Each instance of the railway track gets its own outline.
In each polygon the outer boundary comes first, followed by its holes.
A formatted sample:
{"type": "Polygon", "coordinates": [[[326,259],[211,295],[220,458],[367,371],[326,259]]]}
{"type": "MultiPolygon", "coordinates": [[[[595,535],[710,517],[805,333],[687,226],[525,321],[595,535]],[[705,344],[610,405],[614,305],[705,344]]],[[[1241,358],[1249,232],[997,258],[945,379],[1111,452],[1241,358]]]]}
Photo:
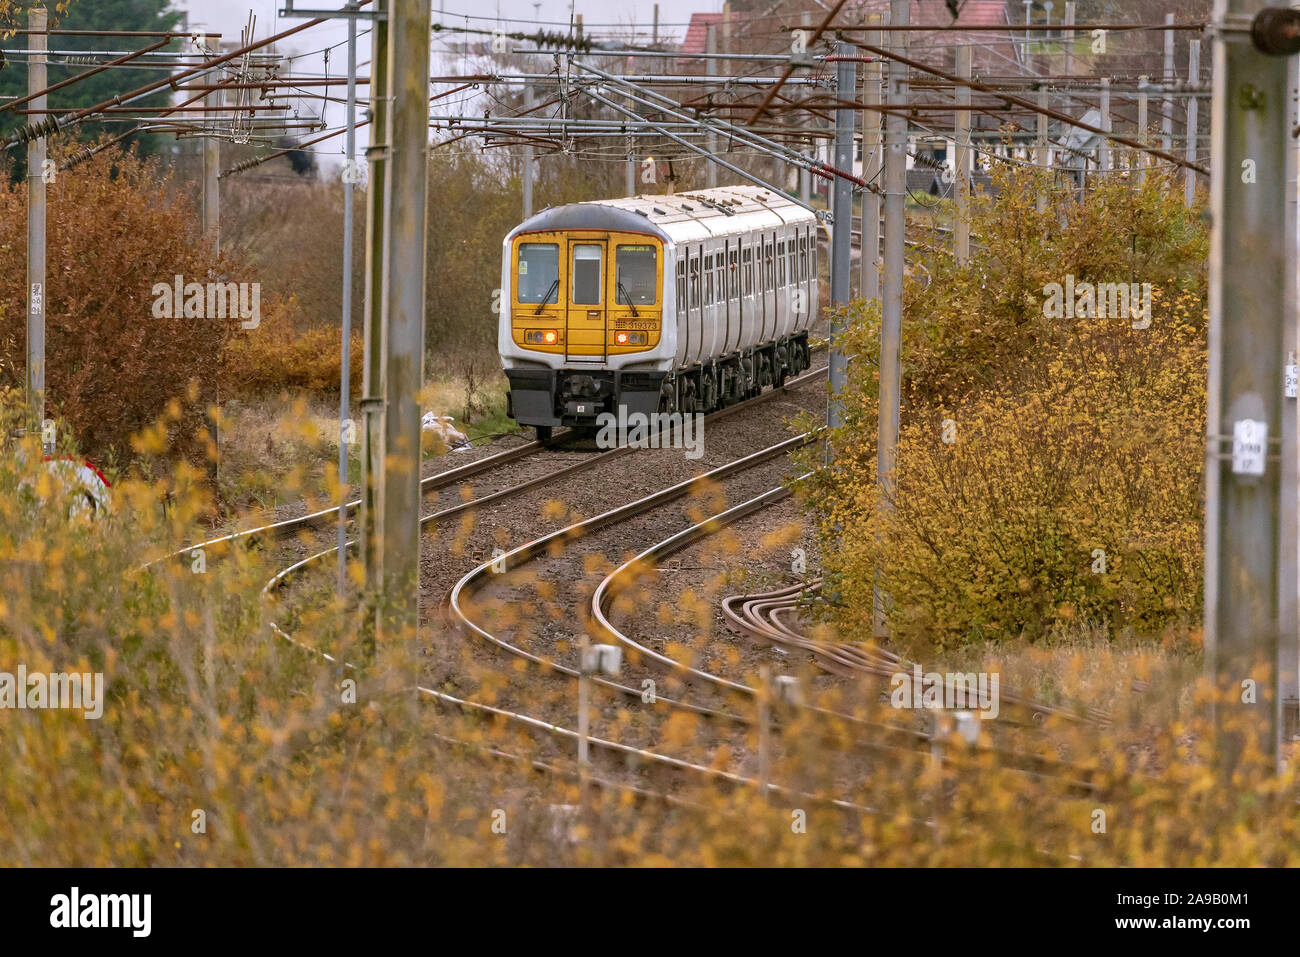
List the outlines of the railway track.
{"type": "MultiPolygon", "coordinates": [[[[652,659],[666,668],[755,699],[765,692],[757,688],[696,668],[659,653],[637,641],[613,624],[611,610],[622,592],[628,591],[646,570],[657,567],[664,558],[790,496],[789,489],[780,485],[671,535],[632,557],[605,577],[592,595],[589,612],[598,629],[609,639],[627,648],[632,656],[652,659]]],[[[815,643],[788,629],[778,634],[772,627],[771,640],[812,653],[832,654],[839,667],[830,671],[845,676],[864,673],[886,678],[912,664],[886,650],[878,650],[874,655],[852,645],[815,643]]],[[[934,748],[942,737],[933,727],[923,730],[869,720],[837,709],[798,704],[820,718],[841,720],[863,733],[885,736],[890,742],[856,742],[866,747],[886,751],[894,749],[901,740],[903,746],[934,748]]],[[[979,743],[974,750],[990,752],[1006,764],[1039,775],[1088,777],[1086,772],[1070,764],[988,743],[979,743]]],[[[1076,713],[1012,694],[1001,698],[1038,715],[1061,714],[1077,720],[1076,713]]],[[[802,592],[806,586],[798,585],[771,593],[776,599],[757,598],[756,605],[765,605],[802,592]]],[[[755,621],[753,626],[757,634],[768,635],[766,623],[755,621]]],[[[1071,781],[1073,787],[1091,789],[1089,780],[1071,781]]],[[[751,624],[742,618],[742,625],[751,624]]]]}
{"type": "MultiPolygon", "coordinates": [[[[722,614],[731,628],[759,642],[807,652],[819,668],[838,675],[869,674],[886,679],[900,671],[910,671],[915,663],[881,648],[866,649],[844,642],[829,643],[811,639],[785,622],[782,618],[796,615],[800,604],[811,594],[820,590],[821,578],[811,581],[766,592],[727,596],[721,603],[722,614]]],[[[1002,702],[1024,710],[1035,724],[1050,715],[1073,721],[1103,725],[1109,722],[1109,714],[1099,709],[1078,705],[1063,707],[1035,700],[1012,691],[1002,690],[1000,696],[1002,702]]]]}
{"type": "MultiPolygon", "coordinates": [[[[481,562],[459,581],[448,596],[447,609],[459,626],[505,654],[571,680],[579,676],[576,668],[501,638],[466,615],[469,599],[501,569],[519,568],[559,544],[567,544],[601,528],[609,528],[691,494],[694,490],[782,457],[816,438],[804,433],[664,489],[560,529],[517,548],[494,561],[481,562]]],[[[670,769],[734,786],[757,787],[760,782],[752,776],[594,734],[588,739],[592,748],[643,767],[670,769]]],[[[476,700],[420,683],[419,693],[445,708],[506,721],[562,743],[575,741],[577,733],[559,720],[476,700]]],[[[554,482],[635,450],[623,448],[608,450],[424,516],[421,524],[448,518],[554,482]]],[[[756,720],[747,707],[739,710],[659,695],[654,699],[662,712],[685,711],[732,729],[732,738],[750,732],[756,720]]],[[[786,496],[784,488],[771,488],[720,515],[695,524],[672,538],[670,547],[680,547],[786,496]]],[[[862,742],[872,751],[911,751],[928,745],[929,734],[907,728],[881,725],[868,727],[878,735],[892,740],[862,742]]],[[[872,809],[852,802],[767,784],[770,795],[784,794],[864,814],[872,809]]],[[[526,758],[474,742],[456,741],[502,760],[526,760],[537,770],[573,772],[562,759],[559,763],[526,758]]],[[[315,562],[319,562],[337,550],[332,546],[280,570],[263,589],[270,593],[315,562]]],[[[491,469],[502,457],[494,456],[432,477],[442,487],[491,469]]],[[[597,787],[629,789],[646,798],[672,796],[634,782],[593,775],[590,781],[597,787]]],[[[819,369],[760,396],[714,414],[723,417],[770,398],[823,372],[819,369]]],[[[592,683],[606,692],[626,698],[642,698],[643,688],[595,677],[592,683]]],[[[751,699],[755,689],[699,671],[695,677],[751,699]]],[[[593,596],[592,621],[600,624],[611,589],[609,576],[593,596]]],[[[337,509],[328,509],[278,526],[303,527],[301,523],[337,517],[337,509]]],[[[538,442],[508,451],[506,461],[515,461],[538,448],[538,442]]],[[[275,635],[307,648],[274,620],[270,626],[275,635]]],[[[335,664],[340,663],[323,651],[310,649],[335,664]]]]}
{"type": "MultiPolygon", "coordinates": [[[[634,452],[635,448],[621,447],[585,454],[571,446],[581,438],[577,432],[570,430],[559,433],[546,443],[536,440],[421,478],[421,495],[428,495],[494,472],[544,452],[579,452],[584,457],[571,465],[548,471],[531,479],[473,499],[454,507],[421,517],[422,524],[470,511],[477,507],[544,485],[598,464],[634,452]]],[[[181,547],[146,563],[143,568],[150,568],[168,561],[186,560],[196,549],[204,550],[211,557],[218,557],[237,544],[252,547],[293,538],[301,532],[336,528],[340,506],[349,517],[359,512],[361,499],[353,499],[342,505],[313,510],[303,515],[227,533],[181,547]]],[[[781,387],[770,389],[755,397],[738,402],[706,416],[706,421],[715,422],[787,394],[793,388],[815,380],[827,372],[824,365],[789,380],[781,387]]],[[[292,567],[297,572],[336,552],[337,545],[308,556],[292,567]]],[[[348,547],[355,547],[355,541],[348,541],[348,547]]]]}
{"type": "MultiPolygon", "coordinates": [[[[635,447],[622,446],[586,454],[581,459],[496,490],[469,498],[459,503],[422,516],[419,520],[422,526],[463,515],[533,490],[553,484],[563,479],[637,452],[635,447]]],[[[561,436],[548,443],[534,442],[422,480],[422,493],[432,493],[512,463],[545,449],[553,448],[561,436]]],[[[787,381],[784,386],[766,391],[756,397],[739,402],[706,416],[705,422],[713,423],[777,399],[798,387],[817,381],[827,372],[824,366],[787,381]]],[[[289,579],[337,553],[338,545],[332,545],[307,556],[278,572],[268,584],[268,588],[281,586],[289,579]]],[[[297,519],[239,533],[243,536],[255,536],[259,533],[273,532],[278,537],[285,537],[307,526],[290,524],[313,519],[323,523],[337,518],[337,507],[297,519]]],[[[356,540],[349,540],[346,547],[355,548],[356,540]]],[[[224,536],[213,541],[224,542],[233,536],[224,536]]],[[[359,502],[348,503],[348,508],[359,507],[359,502]]],[[[186,549],[172,554],[180,555],[190,550],[186,549]]]]}

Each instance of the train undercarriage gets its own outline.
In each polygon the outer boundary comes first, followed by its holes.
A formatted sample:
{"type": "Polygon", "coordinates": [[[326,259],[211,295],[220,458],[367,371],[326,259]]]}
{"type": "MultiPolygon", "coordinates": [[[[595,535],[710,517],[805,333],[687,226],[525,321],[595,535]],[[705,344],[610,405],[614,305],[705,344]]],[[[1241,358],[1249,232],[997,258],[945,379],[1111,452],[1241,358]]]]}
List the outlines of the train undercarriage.
{"type": "Polygon", "coordinates": [[[806,331],[753,349],[735,353],[668,373],[643,371],[518,368],[505,370],[509,380],[508,415],[522,424],[535,426],[539,439],[548,440],[555,426],[594,430],[601,413],[617,414],[620,404],[630,413],[708,413],[756,395],[768,386],[781,387],[787,378],[810,368],[810,350],[806,331]]]}

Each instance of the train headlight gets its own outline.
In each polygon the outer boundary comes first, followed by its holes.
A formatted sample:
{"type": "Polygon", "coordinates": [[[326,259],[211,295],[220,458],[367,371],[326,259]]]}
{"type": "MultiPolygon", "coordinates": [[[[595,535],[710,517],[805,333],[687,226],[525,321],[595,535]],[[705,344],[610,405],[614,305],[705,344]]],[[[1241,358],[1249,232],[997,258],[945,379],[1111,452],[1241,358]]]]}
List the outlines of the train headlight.
{"type": "Polygon", "coordinates": [[[555,345],[559,340],[559,334],[557,330],[529,330],[525,332],[524,339],[526,344],[555,345]]]}
{"type": "Polygon", "coordinates": [[[615,336],[615,341],[617,345],[644,345],[648,343],[648,334],[644,332],[636,332],[618,331],[615,336]]]}

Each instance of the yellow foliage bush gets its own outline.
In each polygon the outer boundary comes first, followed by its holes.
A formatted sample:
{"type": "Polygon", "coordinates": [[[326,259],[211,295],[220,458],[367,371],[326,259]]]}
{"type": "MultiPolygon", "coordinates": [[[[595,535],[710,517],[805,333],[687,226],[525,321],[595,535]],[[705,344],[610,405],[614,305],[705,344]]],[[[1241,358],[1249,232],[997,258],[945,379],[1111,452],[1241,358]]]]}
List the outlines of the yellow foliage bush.
{"type": "MultiPolygon", "coordinates": [[[[210,551],[202,568],[192,550],[143,570],[142,563],[191,541],[207,502],[201,473],[182,462],[165,481],[118,480],[111,514],[92,519],[55,506],[33,438],[0,459],[0,671],[103,673],[102,715],[90,718],[77,708],[0,709],[0,857],[15,866],[793,865],[1242,866],[1300,864],[1300,806],[1295,802],[1297,761],[1276,776],[1271,759],[1248,747],[1229,784],[1214,779],[1204,687],[1182,689],[1198,712],[1156,728],[1149,724],[1096,727],[1050,718],[1042,727],[982,721],[977,751],[955,736],[936,753],[898,728],[921,716],[896,711],[852,683],[830,686],[799,672],[811,706],[852,712],[853,721],[810,710],[780,714],[772,753],[770,793],[704,772],[658,768],[593,747],[596,781],[585,823],[563,813],[580,800],[572,739],[415,695],[413,668],[397,686],[384,686],[380,669],[348,673],[337,666],[356,652],[356,610],[336,601],[332,562],[277,601],[260,590],[285,557],[243,547],[210,551]],[[270,620],[292,633],[295,645],[274,636],[270,620]],[[344,678],[356,676],[355,698],[345,696],[344,678]],[[337,655],[327,663],[312,648],[337,655]]],[[[592,733],[730,774],[754,775],[758,725],[717,724],[675,714],[664,697],[653,704],[601,692],[594,699],[592,733]]],[[[407,646],[451,659],[446,690],[465,701],[492,702],[573,727],[575,684],[549,666],[501,658],[433,623],[407,646]]],[[[571,628],[572,609],[559,602],[518,603],[516,631],[571,628]]],[[[434,556],[456,555],[449,531],[425,535],[434,556]]],[[[1124,700],[1113,672],[1100,676],[1113,700],[1124,700]]],[[[19,418],[11,399],[0,407],[0,427],[19,418]]],[[[641,665],[628,660],[626,681],[636,688],[641,665]]],[[[753,702],[737,698],[734,707],[752,715],[753,702]]]]}
{"type": "Polygon", "coordinates": [[[829,436],[837,458],[825,467],[811,457],[810,499],[818,510],[839,623],[848,634],[869,636],[876,579],[891,599],[889,614],[896,637],[946,646],[1005,637],[1038,637],[1069,621],[1146,634],[1196,620],[1201,608],[1201,486],[1205,396],[1205,297],[1198,256],[1204,255],[1203,233],[1172,193],[1151,182],[1143,189],[1107,186],[1080,203],[1064,198],[1040,214],[1033,202],[1033,175],[1003,175],[1001,195],[980,202],[974,228],[983,245],[964,268],[936,258],[926,287],[910,281],[904,323],[904,403],[893,494],[883,508],[876,489],[878,312],[860,304],[852,312],[845,350],[855,355],[846,402],[846,425],[829,436]],[[1150,324],[1124,316],[1059,319],[1044,315],[1044,287],[1069,275],[1079,282],[1151,282],[1150,324]]]}
{"type": "MultiPolygon", "coordinates": [[[[261,324],[255,329],[239,331],[227,345],[223,355],[224,396],[256,397],[283,390],[338,394],[342,350],[338,328],[314,326],[304,327],[295,321],[297,301],[292,297],[265,305],[261,324]]],[[[350,382],[354,394],[361,386],[363,367],[363,340],[359,331],[352,334],[350,361],[350,382]]]]}

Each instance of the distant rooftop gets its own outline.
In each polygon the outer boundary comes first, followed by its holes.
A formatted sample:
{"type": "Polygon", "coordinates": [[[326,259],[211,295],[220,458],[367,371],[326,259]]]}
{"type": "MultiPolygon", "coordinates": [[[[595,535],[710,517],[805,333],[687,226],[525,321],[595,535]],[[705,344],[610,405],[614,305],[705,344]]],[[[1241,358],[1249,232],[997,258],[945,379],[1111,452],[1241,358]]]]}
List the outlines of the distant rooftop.
{"type": "Polygon", "coordinates": [[[692,13],[690,22],[684,39],[680,48],[680,54],[698,54],[706,52],[707,40],[707,28],[709,24],[721,25],[723,18],[722,13],[692,13]]]}

